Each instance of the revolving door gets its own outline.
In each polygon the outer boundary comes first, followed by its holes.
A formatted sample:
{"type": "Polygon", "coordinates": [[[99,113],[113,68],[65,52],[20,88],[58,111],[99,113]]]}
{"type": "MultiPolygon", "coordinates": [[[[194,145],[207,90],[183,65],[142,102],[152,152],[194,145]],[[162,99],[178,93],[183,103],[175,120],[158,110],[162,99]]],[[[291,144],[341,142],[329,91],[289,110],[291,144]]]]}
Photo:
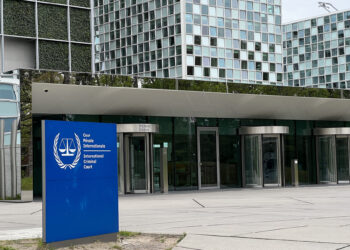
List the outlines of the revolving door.
{"type": "Polygon", "coordinates": [[[316,137],[316,144],[317,166],[317,183],[322,184],[333,184],[350,183],[350,159],[349,155],[350,149],[350,128],[319,128],[314,130],[314,134],[316,137]]]}
{"type": "Polygon", "coordinates": [[[284,186],[284,162],[283,158],[284,146],[284,140],[283,135],[289,133],[289,128],[280,126],[267,126],[265,127],[244,127],[240,128],[239,132],[241,136],[242,146],[242,179],[243,187],[265,187],[284,186]]]}
{"type": "Polygon", "coordinates": [[[118,156],[118,173],[119,179],[118,188],[120,194],[131,193],[152,193],[154,189],[153,174],[154,165],[153,144],[153,137],[155,133],[158,133],[159,129],[158,125],[152,124],[117,124],[118,156]]]}

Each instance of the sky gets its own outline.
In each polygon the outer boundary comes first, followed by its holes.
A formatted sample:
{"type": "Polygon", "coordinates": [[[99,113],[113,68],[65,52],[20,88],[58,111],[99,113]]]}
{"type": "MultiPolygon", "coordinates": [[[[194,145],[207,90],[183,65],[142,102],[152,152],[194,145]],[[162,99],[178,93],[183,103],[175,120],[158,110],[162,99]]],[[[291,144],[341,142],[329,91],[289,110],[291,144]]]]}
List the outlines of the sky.
{"type": "Polygon", "coordinates": [[[282,0],[282,17],[283,23],[304,19],[320,15],[327,14],[327,12],[325,9],[318,7],[318,2],[322,1],[323,2],[327,2],[332,4],[339,10],[350,10],[350,0],[282,0]]]}

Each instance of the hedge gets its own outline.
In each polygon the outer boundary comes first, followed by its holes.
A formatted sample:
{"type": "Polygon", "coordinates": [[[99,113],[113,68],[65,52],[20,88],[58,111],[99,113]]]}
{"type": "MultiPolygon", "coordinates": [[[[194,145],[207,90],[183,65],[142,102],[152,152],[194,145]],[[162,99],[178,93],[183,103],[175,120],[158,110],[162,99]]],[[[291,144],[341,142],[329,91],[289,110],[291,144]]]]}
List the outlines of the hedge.
{"type": "Polygon", "coordinates": [[[39,58],[40,68],[43,69],[61,70],[65,70],[65,71],[69,70],[69,62],[68,43],[58,42],[44,41],[40,41],[39,44],[39,58]]]}
{"type": "Polygon", "coordinates": [[[71,61],[72,71],[83,72],[91,72],[91,46],[89,45],[73,44],[72,42],[71,47],[71,61]]]}
{"type": "Polygon", "coordinates": [[[19,0],[4,0],[4,30],[5,34],[22,36],[35,37],[35,5],[31,2],[27,2],[19,0]]]}
{"type": "Polygon", "coordinates": [[[72,5],[84,7],[90,7],[90,1],[88,0],[70,0],[70,5],[72,5]]]}
{"type": "Polygon", "coordinates": [[[67,17],[67,8],[65,7],[50,5],[43,4],[39,4],[38,7],[39,33],[39,37],[42,38],[59,39],[64,40],[68,40],[67,17]]]}
{"type": "Polygon", "coordinates": [[[87,42],[91,42],[90,29],[90,11],[88,10],[73,8],[72,7],[70,11],[71,15],[71,41],[87,42]]]}

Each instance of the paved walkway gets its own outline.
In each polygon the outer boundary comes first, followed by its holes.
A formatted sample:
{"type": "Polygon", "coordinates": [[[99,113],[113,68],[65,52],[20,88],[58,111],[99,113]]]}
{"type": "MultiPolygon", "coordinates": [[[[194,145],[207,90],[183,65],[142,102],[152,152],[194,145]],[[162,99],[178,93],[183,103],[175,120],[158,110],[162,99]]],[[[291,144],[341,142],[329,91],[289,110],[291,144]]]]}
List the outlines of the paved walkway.
{"type": "MultiPolygon", "coordinates": [[[[120,229],[124,230],[151,233],[188,234],[175,250],[196,249],[220,250],[229,249],[346,249],[350,249],[350,186],[315,186],[311,187],[272,189],[242,189],[223,191],[190,192],[172,193],[165,195],[137,195],[120,197],[120,229]]],[[[34,203],[16,204],[0,203],[0,240],[24,237],[40,237],[41,215],[41,202],[34,203]]]]}

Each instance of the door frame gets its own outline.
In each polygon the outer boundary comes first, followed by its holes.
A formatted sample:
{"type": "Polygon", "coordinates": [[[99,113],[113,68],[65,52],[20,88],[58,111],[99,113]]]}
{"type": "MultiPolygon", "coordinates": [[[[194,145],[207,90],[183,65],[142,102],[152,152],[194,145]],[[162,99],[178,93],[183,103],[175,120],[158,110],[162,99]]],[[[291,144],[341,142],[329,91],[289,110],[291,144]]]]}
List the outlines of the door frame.
{"type": "Polygon", "coordinates": [[[199,190],[212,189],[216,189],[220,188],[220,162],[219,143],[219,132],[218,127],[197,127],[197,156],[198,176],[198,188],[199,190]],[[202,132],[203,131],[214,131],[216,135],[216,155],[217,175],[217,186],[209,187],[202,187],[201,178],[201,157],[200,152],[201,154],[200,141],[200,132],[202,132]]]}
{"type": "Polygon", "coordinates": [[[350,136],[348,135],[336,135],[335,138],[335,157],[336,169],[337,177],[336,175],[337,180],[337,184],[349,184],[350,182],[350,136]],[[348,160],[349,176],[348,181],[343,180],[339,180],[338,169],[338,165],[337,148],[337,139],[347,139],[348,158],[348,160]]]}
{"type": "Polygon", "coordinates": [[[125,176],[125,184],[126,190],[125,188],[126,193],[132,193],[136,194],[141,193],[150,193],[151,191],[151,176],[150,171],[151,167],[150,150],[150,137],[149,133],[126,133],[128,134],[124,134],[124,154],[125,176]],[[143,137],[144,139],[145,153],[145,186],[146,190],[131,190],[131,183],[130,162],[130,152],[129,148],[130,144],[130,138],[133,137],[143,137]]]}

